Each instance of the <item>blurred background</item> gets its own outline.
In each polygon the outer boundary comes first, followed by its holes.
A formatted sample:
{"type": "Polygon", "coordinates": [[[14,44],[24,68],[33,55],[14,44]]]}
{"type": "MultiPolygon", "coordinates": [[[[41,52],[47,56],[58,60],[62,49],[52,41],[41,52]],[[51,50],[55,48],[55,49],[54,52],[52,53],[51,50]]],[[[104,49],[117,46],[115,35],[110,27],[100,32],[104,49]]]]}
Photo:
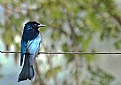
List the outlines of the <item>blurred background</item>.
{"type": "MultiPolygon", "coordinates": [[[[0,51],[20,51],[20,45],[21,37],[23,29],[25,23],[29,21],[36,21],[46,25],[46,28],[42,28],[40,29],[43,41],[41,47],[40,51],[53,52],[64,52],[71,51],[80,52],[78,51],[87,52],[121,52],[121,0],[0,0],[0,51]]],[[[19,64],[20,54],[6,54],[0,53],[0,85],[121,85],[121,55],[85,55],[80,54],[72,55],[74,54],[57,55],[47,54],[49,55],[42,54],[38,55],[35,62],[34,67],[36,71],[36,77],[34,81],[29,81],[29,80],[17,83],[18,76],[22,68],[19,64]]]]}

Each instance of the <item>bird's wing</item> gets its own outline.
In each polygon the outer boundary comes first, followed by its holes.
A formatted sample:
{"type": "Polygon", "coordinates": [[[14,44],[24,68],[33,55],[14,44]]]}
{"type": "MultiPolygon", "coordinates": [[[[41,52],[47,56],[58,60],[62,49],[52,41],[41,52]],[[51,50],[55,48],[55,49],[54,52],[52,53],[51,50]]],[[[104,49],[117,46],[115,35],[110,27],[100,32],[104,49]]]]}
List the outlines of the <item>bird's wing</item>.
{"type": "Polygon", "coordinates": [[[40,46],[41,41],[42,41],[40,33],[39,33],[37,37],[36,38],[31,40],[25,41],[22,39],[21,42],[21,57],[20,64],[21,66],[23,62],[23,58],[25,53],[28,53],[35,56],[32,56],[35,58],[38,53],[40,46]]]}
{"type": "Polygon", "coordinates": [[[26,31],[25,29],[24,29],[21,42],[21,56],[22,58],[25,53],[26,53],[27,49],[33,40],[33,39],[30,38],[33,36],[34,36],[32,32],[31,34],[31,30],[26,31]],[[31,42],[30,43],[30,41],[31,41],[31,42]]]}
{"type": "Polygon", "coordinates": [[[30,55],[30,65],[33,65],[34,60],[37,55],[39,51],[40,46],[42,39],[41,41],[41,36],[39,34],[38,37],[33,40],[32,40],[27,43],[27,48],[26,46],[27,51],[30,55]]]}
{"type": "Polygon", "coordinates": [[[26,52],[26,48],[27,44],[25,41],[21,40],[21,55],[22,55],[26,52]]]}
{"type": "Polygon", "coordinates": [[[32,44],[34,41],[35,40],[28,41],[24,41],[22,38],[21,43],[21,53],[20,66],[22,66],[24,55],[26,53],[32,54],[28,51],[30,51],[30,48],[32,44]]]}
{"type": "Polygon", "coordinates": [[[22,66],[23,60],[24,55],[26,52],[27,43],[23,40],[21,40],[21,57],[20,62],[20,66],[22,66]]]}
{"type": "Polygon", "coordinates": [[[32,54],[36,54],[35,55],[38,53],[40,46],[40,44],[42,40],[40,34],[38,34],[38,35],[35,39],[28,41],[26,49],[28,53],[32,54]]]}

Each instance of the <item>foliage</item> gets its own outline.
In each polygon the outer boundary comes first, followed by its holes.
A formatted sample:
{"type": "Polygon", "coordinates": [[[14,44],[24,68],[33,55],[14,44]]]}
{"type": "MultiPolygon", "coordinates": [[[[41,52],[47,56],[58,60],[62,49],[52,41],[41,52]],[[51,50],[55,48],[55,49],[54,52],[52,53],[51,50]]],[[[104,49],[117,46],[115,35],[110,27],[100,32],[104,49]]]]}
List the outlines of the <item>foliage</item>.
{"type": "Polygon", "coordinates": [[[100,85],[110,85],[110,84],[114,79],[114,77],[108,73],[99,68],[99,67],[95,69],[95,70],[90,67],[87,69],[89,69],[89,73],[90,72],[92,76],[91,77],[91,81],[93,81],[91,85],[97,84],[100,85]]]}
{"type": "MultiPolygon", "coordinates": [[[[4,77],[3,76],[2,72],[0,71],[0,78],[4,77]]],[[[0,70],[3,70],[2,69],[2,64],[0,62],[0,70]]]]}
{"type": "Polygon", "coordinates": [[[46,78],[49,79],[53,76],[57,75],[58,72],[61,71],[61,66],[59,66],[52,69],[49,69],[46,73],[46,78]]]}
{"type": "MultiPolygon", "coordinates": [[[[119,49],[121,48],[121,39],[120,32],[121,22],[119,14],[120,14],[114,0],[64,0],[66,1],[60,0],[29,0],[31,1],[23,0],[7,0],[9,1],[3,0],[5,1],[1,0],[0,1],[1,4],[4,9],[4,21],[3,25],[2,22],[0,25],[2,32],[1,36],[5,44],[6,50],[10,50],[9,49],[12,43],[13,44],[15,45],[15,50],[19,52],[20,46],[20,42],[16,42],[15,40],[16,36],[17,36],[21,37],[23,25],[25,21],[34,20],[35,20],[42,23],[47,25],[47,29],[39,29],[42,33],[42,35],[46,34],[48,36],[44,38],[48,41],[44,41],[44,39],[43,38],[43,42],[47,42],[49,41],[51,42],[44,46],[48,49],[52,47],[56,49],[60,49],[63,51],[85,51],[83,52],[90,51],[97,51],[93,48],[89,49],[90,45],[95,37],[95,34],[99,34],[100,42],[103,41],[108,40],[115,39],[114,43],[113,43],[116,48],[119,49]]],[[[81,57],[85,58],[87,63],[90,64],[90,62],[94,59],[94,55],[74,55],[67,54],[62,56],[67,60],[67,70],[72,70],[68,67],[71,65],[73,66],[80,71],[80,61],[74,57],[79,56],[79,60],[83,59],[81,57]],[[79,62],[75,64],[74,62],[79,62]]],[[[62,67],[56,68],[51,69],[46,73],[46,77],[47,79],[53,76],[49,73],[51,72],[56,73],[53,75],[56,75],[59,70],[60,72],[62,67]]],[[[80,76],[79,76],[73,81],[76,82],[80,82],[80,76]]],[[[17,62],[17,56],[19,55],[15,55],[15,59],[17,62]]],[[[108,76],[104,76],[105,80],[108,76]]],[[[107,85],[107,82],[104,84],[103,85],[107,85]]],[[[94,76],[98,75],[99,74],[95,74],[94,76]]]]}

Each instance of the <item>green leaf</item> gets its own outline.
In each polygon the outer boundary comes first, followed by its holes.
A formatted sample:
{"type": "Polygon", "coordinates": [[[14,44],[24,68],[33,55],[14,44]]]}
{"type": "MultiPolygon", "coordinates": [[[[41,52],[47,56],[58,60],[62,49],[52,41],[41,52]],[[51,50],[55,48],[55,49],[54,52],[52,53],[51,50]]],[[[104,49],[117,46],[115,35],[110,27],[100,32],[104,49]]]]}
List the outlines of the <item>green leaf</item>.
{"type": "Polygon", "coordinates": [[[82,50],[85,51],[86,51],[90,43],[91,39],[91,37],[86,38],[88,39],[83,40],[82,45],[82,50]]]}
{"type": "Polygon", "coordinates": [[[120,49],[121,47],[121,40],[119,40],[115,42],[114,45],[116,48],[116,49],[120,49]]]}
{"type": "Polygon", "coordinates": [[[85,56],[88,63],[89,63],[94,59],[94,55],[87,55],[85,56]]]}
{"type": "Polygon", "coordinates": [[[104,71],[102,70],[104,69],[97,68],[99,67],[95,68],[95,70],[91,67],[88,68],[88,69],[91,75],[90,81],[91,79],[91,82],[92,80],[91,85],[93,85],[93,83],[98,83],[98,85],[110,85],[110,83],[116,78],[114,76],[104,71]]]}
{"type": "MultiPolygon", "coordinates": [[[[65,54],[65,58],[66,58],[68,63],[71,63],[74,59],[74,55],[70,54],[65,54]]],[[[64,52],[68,52],[69,50],[67,43],[66,43],[64,44],[63,44],[62,48],[64,52]]]]}
{"type": "Polygon", "coordinates": [[[7,44],[9,46],[12,44],[13,40],[13,34],[12,30],[6,30],[8,31],[4,31],[6,32],[2,34],[2,38],[6,45],[7,44]]]}
{"type": "Polygon", "coordinates": [[[100,31],[100,30],[102,27],[100,23],[100,19],[98,19],[96,13],[91,10],[92,11],[89,11],[86,18],[86,22],[93,31],[100,31]]]}
{"type": "Polygon", "coordinates": [[[79,43],[83,41],[83,36],[81,35],[76,35],[75,39],[76,37],[76,41],[80,42],[79,43]]]}
{"type": "Polygon", "coordinates": [[[57,75],[59,71],[60,72],[62,68],[61,66],[57,66],[57,67],[52,68],[47,71],[46,74],[46,78],[49,79],[52,77],[57,75]]]}
{"type": "Polygon", "coordinates": [[[56,30],[52,33],[51,38],[54,40],[58,40],[60,37],[60,33],[56,30]]]}
{"type": "Polygon", "coordinates": [[[3,4],[10,3],[12,2],[12,0],[0,0],[0,3],[5,3],[3,4]]]}

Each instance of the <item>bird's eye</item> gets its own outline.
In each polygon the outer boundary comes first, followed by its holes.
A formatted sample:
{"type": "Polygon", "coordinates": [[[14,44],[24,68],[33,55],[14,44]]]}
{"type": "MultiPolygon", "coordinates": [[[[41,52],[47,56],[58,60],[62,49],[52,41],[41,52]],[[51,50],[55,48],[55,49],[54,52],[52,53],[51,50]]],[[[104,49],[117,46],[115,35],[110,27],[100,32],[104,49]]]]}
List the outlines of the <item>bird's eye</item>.
{"type": "Polygon", "coordinates": [[[37,26],[37,24],[33,24],[36,26],[37,26]]]}

